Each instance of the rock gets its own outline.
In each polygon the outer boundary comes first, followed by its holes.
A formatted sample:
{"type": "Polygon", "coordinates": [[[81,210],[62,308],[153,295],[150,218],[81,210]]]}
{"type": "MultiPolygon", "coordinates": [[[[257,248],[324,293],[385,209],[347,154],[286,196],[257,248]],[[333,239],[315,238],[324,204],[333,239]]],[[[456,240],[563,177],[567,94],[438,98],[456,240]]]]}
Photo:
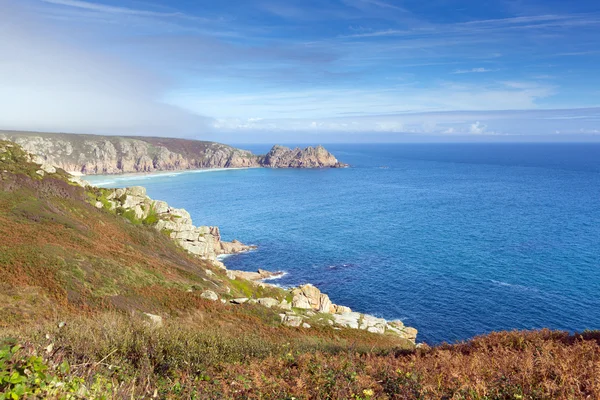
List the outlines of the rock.
{"type": "Polygon", "coordinates": [[[95,207],[99,209],[102,209],[103,207],[103,206],[102,202],[99,201],[95,203],[95,207]]]}
{"type": "Polygon", "coordinates": [[[271,272],[263,270],[259,270],[258,272],[254,272],[240,271],[233,270],[232,273],[238,278],[243,280],[258,281],[279,276],[283,274],[283,272],[271,272]]]}
{"type": "Polygon", "coordinates": [[[213,276],[215,275],[213,271],[208,269],[206,269],[205,272],[208,276],[213,276]]]}
{"type": "Polygon", "coordinates": [[[387,322],[385,319],[375,317],[371,315],[362,315],[360,322],[359,329],[366,330],[370,332],[383,334],[386,330],[387,322]]]}
{"type": "Polygon", "coordinates": [[[299,327],[303,323],[303,319],[299,316],[293,315],[288,315],[280,314],[281,317],[283,315],[282,319],[282,323],[287,326],[294,327],[299,327]]]}
{"type": "Polygon", "coordinates": [[[288,302],[285,299],[281,301],[278,306],[280,309],[289,310],[291,311],[292,309],[292,304],[288,302]]]}
{"type": "Polygon", "coordinates": [[[353,311],[349,308],[349,307],[337,305],[334,305],[334,313],[339,314],[349,313],[353,311]]]}
{"type": "Polygon", "coordinates": [[[148,313],[144,313],[144,315],[148,317],[150,319],[154,326],[159,327],[163,326],[163,319],[161,316],[148,313]]]}
{"type": "Polygon", "coordinates": [[[231,303],[236,304],[243,304],[249,301],[249,299],[247,298],[238,298],[230,300],[231,303]]]}
{"type": "Polygon", "coordinates": [[[246,252],[258,248],[255,246],[245,245],[235,239],[234,241],[230,242],[220,242],[219,254],[236,254],[246,252]]]}
{"type": "Polygon", "coordinates": [[[227,270],[226,272],[227,278],[231,280],[235,280],[236,279],[236,275],[233,271],[227,270]]]}
{"type": "Polygon", "coordinates": [[[302,323],[302,327],[306,329],[312,328],[310,327],[312,326],[307,323],[302,323]]]}
{"type": "Polygon", "coordinates": [[[297,308],[308,309],[312,309],[319,312],[326,313],[331,313],[336,309],[327,295],[322,293],[318,288],[310,284],[307,284],[292,290],[293,297],[292,306],[297,308]]]}
{"type": "Polygon", "coordinates": [[[297,148],[293,149],[282,146],[276,145],[264,156],[259,158],[260,165],[264,167],[275,168],[321,168],[325,167],[340,168],[348,165],[339,162],[334,156],[321,146],[314,147],[308,147],[304,149],[297,148]]]}
{"type": "Polygon", "coordinates": [[[218,295],[214,292],[209,290],[205,290],[201,295],[201,297],[208,300],[215,301],[219,300],[219,299],[218,295]]]}
{"type": "Polygon", "coordinates": [[[399,320],[396,320],[388,322],[388,325],[397,329],[404,329],[404,327],[405,327],[403,322],[399,320]]]}
{"type": "Polygon", "coordinates": [[[258,304],[262,305],[269,308],[280,305],[279,304],[279,301],[273,298],[261,298],[257,299],[258,304]]]}
{"type": "Polygon", "coordinates": [[[140,197],[131,195],[127,195],[122,205],[123,208],[128,209],[132,209],[144,203],[146,199],[144,197],[140,197]]]}
{"type": "Polygon", "coordinates": [[[408,340],[412,341],[413,343],[416,341],[417,333],[418,335],[418,330],[414,328],[410,327],[406,327],[403,329],[403,333],[401,336],[408,340]]]}
{"type": "Polygon", "coordinates": [[[357,312],[349,312],[351,313],[335,314],[332,315],[334,323],[341,326],[354,329],[359,329],[359,321],[361,317],[361,314],[357,312]]]}
{"type": "Polygon", "coordinates": [[[152,206],[154,211],[159,215],[168,213],[169,211],[169,207],[167,203],[166,202],[157,200],[153,202],[152,206]]]}
{"type": "Polygon", "coordinates": [[[326,294],[321,294],[319,301],[319,304],[317,310],[322,313],[331,313],[333,308],[333,305],[329,298],[326,294]]]}
{"type": "Polygon", "coordinates": [[[302,309],[311,309],[311,305],[307,297],[301,294],[296,294],[293,296],[292,303],[292,307],[302,309]]]}
{"type": "Polygon", "coordinates": [[[127,188],[127,192],[132,196],[141,197],[141,198],[145,198],[147,194],[146,189],[145,187],[139,186],[135,186],[133,187],[127,188]]]}

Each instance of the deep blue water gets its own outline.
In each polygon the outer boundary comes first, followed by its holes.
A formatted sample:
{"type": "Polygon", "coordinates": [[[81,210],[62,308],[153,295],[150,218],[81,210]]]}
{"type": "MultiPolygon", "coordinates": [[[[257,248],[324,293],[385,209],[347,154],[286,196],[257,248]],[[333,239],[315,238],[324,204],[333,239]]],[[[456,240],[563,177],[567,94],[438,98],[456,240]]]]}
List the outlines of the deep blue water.
{"type": "MultiPolygon", "coordinates": [[[[352,168],[335,170],[280,170],[256,169],[146,177],[93,177],[89,180],[109,186],[145,185],[151,198],[167,200],[171,206],[188,209],[197,225],[220,225],[223,237],[259,245],[259,251],[227,258],[224,262],[232,269],[255,270],[259,268],[289,272],[278,284],[291,286],[310,281],[330,295],[334,302],[389,319],[400,319],[419,330],[419,340],[431,343],[461,340],[493,330],[543,328],[570,330],[600,329],[600,144],[406,144],[402,145],[332,145],[326,146],[342,161],[352,164],[352,168]]],[[[244,146],[259,153],[269,150],[264,146],[244,146]]]]}

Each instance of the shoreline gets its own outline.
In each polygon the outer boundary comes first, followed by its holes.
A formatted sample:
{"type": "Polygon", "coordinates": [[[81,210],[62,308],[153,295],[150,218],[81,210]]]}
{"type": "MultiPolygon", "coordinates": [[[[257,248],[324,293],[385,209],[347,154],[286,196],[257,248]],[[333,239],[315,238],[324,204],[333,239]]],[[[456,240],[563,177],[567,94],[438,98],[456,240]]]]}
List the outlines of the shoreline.
{"type": "Polygon", "coordinates": [[[222,172],[253,169],[262,167],[234,167],[230,168],[208,168],[196,169],[174,170],[164,171],[142,172],[125,173],[105,174],[87,174],[79,173],[79,176],[75,173],[67,171],[70,174],[82,179],[88,180],[94,186],[113,184],[119,181],[126,181],[140,179],[149,179],[161,177],[177,176],[187,174],[195,174],[217,172],[222,172]],[[106,179],[99,182],[94,182],[95,178],[100,179],[104,178],[106,179]]]}
{"type": "MultiPolygon", "coordinates": [[[[270,308],[274,306],[281,310],[280,316],[283,324],[296,327],[305,324],[310,327],[306,320],[321,312],[335,329],[346,328],[365,330],[376,334],[392,333],[415,344],[418,331],[414,328],[407,326],[400,320],[391,321],[368,314],[355,311],[346,306],[333,303],[328,295],[310,283],[291,288],[284,288],[264,281],[275,280],[285,277],[287,271],[270,271],[259,269],[255,272],[229,270],[223,261],[232,255],[251,252],[258,247],[246,245],[237,240],[227,242],[222,240],[219,228],[215,226],[194,226],[189,211],[173,208],[163,201],[151,199],[146,193],[145,187],[135,186],[122,189],[102,189],[97,193],[95,207],[99,209],[118,210],[130,213],[132,218],[138,221],[144,221],[153,209],[155,221],[153,228],[160,232],[167,231],[169,237],[184,250],[192,255],[208,261],[216,268],[222,270],[229,280],[242,279],[263,287],[271,286],[279,288],[287,292],[283,300],[270,297],[263,297],[255,299],[245,298],[243,302],[252,301],[270,308]]],[[[213,291],[207,290],[203,295],[212,298],[219,298],[213,291]]],[[[240,299],[233,299],[239,304],[240,299]]]]}

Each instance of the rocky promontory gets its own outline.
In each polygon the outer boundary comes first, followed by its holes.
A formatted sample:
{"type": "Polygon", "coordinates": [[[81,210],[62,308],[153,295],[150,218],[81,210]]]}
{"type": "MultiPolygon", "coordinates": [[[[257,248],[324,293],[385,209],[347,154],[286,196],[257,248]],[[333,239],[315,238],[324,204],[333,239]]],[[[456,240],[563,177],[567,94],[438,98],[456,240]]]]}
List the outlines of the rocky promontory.
{"type": "Polygon", "coordinates": [[[276,145],[264,156],[260,157],[259,161],[262,167],[279,168],[321,168],[325,167],[336,168],[342,168],[348,165],[341,163],[329,152],[323,146],[309,147],[302,149],[298,148],[292,149],[280,145],[276,145]]]}
{"type": "Polygon", "coordinates": [[[35,155],[35,161],[40,164],[54,166],[74,174],[105,174],[140,173],[211,168],[252,168],[257,167],[280,168],[337,168],[345,166],[322,146],[291,149],[281,146],[274,146],[267,155],[255,155],[249,151],[218,143],[205,141],[170,138],[105,136],[94,135],[0,131],[0,139],[14,141],[26,151],[35,155]]]}
{"type": "MultiPolygon", "coordinates": [[[[147,195],[144,187],[134,187],[119,189],[90,188],[87,189],[95,192],[95,198],[91,199],[95,206],[123,216],[132,222],[152,226],[157,230],[166,234],[182,248],[191,254],[211,262],[213,266],[225,271],[226,276],[233,281],[238,280],[264,287],[270,286],[262,281],[283,276],[283,271],[273,272],[262,270],[255,272],[228,270],[218,257],[225,254],[235,254],[252,250],[257,247],[246,245],[236,240],[230,242],[222,241],[219,227],[201,226],[194,226],[190,214],[185,210],[170,207],[166,202],[152,199],[147,195]]],[[[311,328],[310,322],[316,320],[330,325],[335,329],[347,328],[363,330],[379,334],[392,334],[415,343],[417,330],[406,326],[400,321],[390,321],[370,315],[356,312],[345,306],[334,304],[327,294],[323,293],[316,287],[309,283],[289,290],[284,300],[279,300],[272,297],[248,298],[234,298],[229,301],[232,305],[255,304],[280,310],[281,324],[292,327],[311,328]]],[[[201,293],[206,300],[227,302],[212,290],[201,293]]]]}
{"type": "Polygon", "coordinates": [[[230,242],[222,241],[219,228],[210,226],[193,226],[190,214],[185,210],[170,207],[166,202],[152,199],[146,195],[146,189],[142,187],[131,187],[120,189],[99,189],[98,196],[95,204],[97,208],[105,208],[118,213],[133,221],[138,221],[144,224],[154,226],[158,231],[165,232],[184,249],[194,255],[214,262],[220,254],[234,254],[252,250],[254,246],[245,245],[236,240],[230,242]]]}

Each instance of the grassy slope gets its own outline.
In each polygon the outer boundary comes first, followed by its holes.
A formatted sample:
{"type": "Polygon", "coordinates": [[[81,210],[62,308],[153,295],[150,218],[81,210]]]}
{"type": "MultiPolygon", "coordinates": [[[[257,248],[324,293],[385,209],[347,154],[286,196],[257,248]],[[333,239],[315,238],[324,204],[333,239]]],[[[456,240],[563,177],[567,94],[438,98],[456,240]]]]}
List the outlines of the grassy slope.
{"type": "MultiPolygon", "coordinates": [[[[226,297],[266,295],[248,283],[228,280],[220,270],[207,275],[208,263],[189,257],[162,233],[88,204],[103,194],[73,186],[62,171],[41,178],[36,172],[39,166],[27,162],[25,153],[0,141],[0,301],[0,392],[40,391],[37,397],[116,398],[146,397],[177,398],[478,398],[511,399],[534,398],[599,398],[600,358],[599,334],[593,332],[577,337],[558,332],[496,333],[463,344],[411,351],[392,338],[354,330],[334,330],[316,320],[310,330],[281,327],[276,311],[253,305],[232,306],[201,299],[201,290],[209,288],[226,297]],[[141,312],[163,315],[164,327],[154,327],[141,312]]],[[[268,288],[268,296],[281,297],[286,293],[268,288]]]]}

